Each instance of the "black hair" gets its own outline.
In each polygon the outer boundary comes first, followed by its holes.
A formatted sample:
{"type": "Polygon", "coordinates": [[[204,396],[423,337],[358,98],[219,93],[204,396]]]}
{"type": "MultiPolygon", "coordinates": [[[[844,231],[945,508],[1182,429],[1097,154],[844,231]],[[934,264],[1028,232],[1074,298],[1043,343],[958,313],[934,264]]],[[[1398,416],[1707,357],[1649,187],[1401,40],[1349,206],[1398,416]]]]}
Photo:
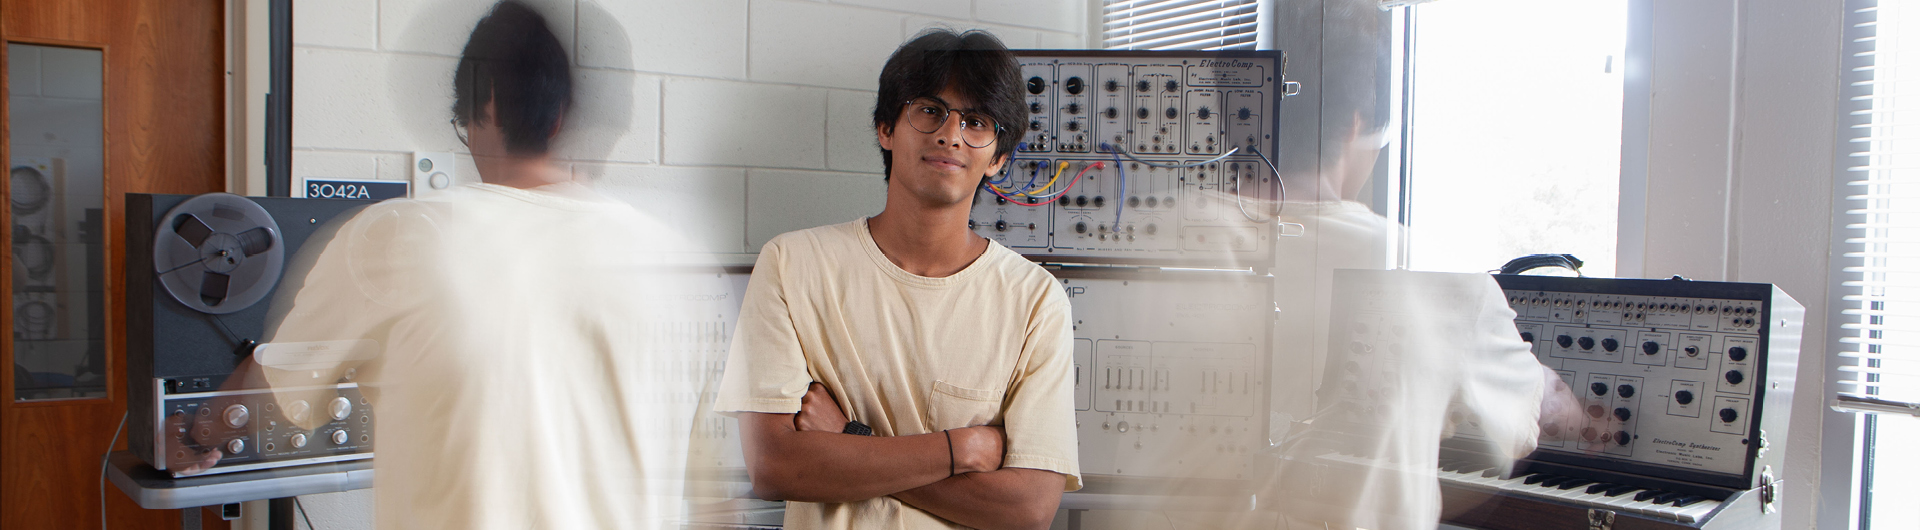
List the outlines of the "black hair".
{"type": "MultiPolygon", "coordinates": [[[[950,86],[972,101],[975,109],[1002,126],[995,139],[995,160],[1012,152],[1018,139],[1024,136],[1027,126],[1024,100],[1021,91],[1021,70],[1012,52],[996,37],[984,31],[976,30],[959,33],[943,28],[929,28],[895,50],[880,73],[877,100],[873,112],[874,125],[891,133],[906,103],[914,98],[935,96],[950,86]]],[[[889,179],[891,171],[891,151],[881,148],[884,168],[889,179]]]]}
{"type": "Polygon", "coordinates": [[[497,4],[476,25],[462,51],[460,61],[454,73],[454,103],[452,109],[456,123],[464,127],[476,121],[494,124],[503,131],[507,150],[512,154],[533,155],[546,153],[555,127],[571,104],[572,90],[568,58],[563,47],[539,13],[516,0],[505,0],[497,4]],[[486,116],[483,109],[488,102],[494,103],[494,115],[486,116]]]}
{"type": "Polygon", "coordinates": [[[1389,76],[1390,39],[1385,27],[1391,23],[1391,14],[1380,9],[1378,3],[1370,0],[1329,0],[1324,9],[1325,26],[1339,30],[1329,30],[1322,47],[1320,93],[1323,122],[1321,126],[1327,138],[1343,139],[1350,135],[1368,133],[1381,126],[1388,115],[1390,102],[1381,95],[1389,76]],[[1354,121],[1356,114],[1359,122],[1357,131],[1354,121]]]}

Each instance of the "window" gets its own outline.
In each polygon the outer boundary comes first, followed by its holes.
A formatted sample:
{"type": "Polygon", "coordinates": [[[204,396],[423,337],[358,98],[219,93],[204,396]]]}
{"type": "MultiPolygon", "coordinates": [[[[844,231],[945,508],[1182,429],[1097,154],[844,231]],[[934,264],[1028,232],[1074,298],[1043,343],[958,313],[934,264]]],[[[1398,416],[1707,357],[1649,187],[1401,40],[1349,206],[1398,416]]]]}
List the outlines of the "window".
{"type": "Polygon", "coordinates": [[[1398,34],[1404,41],[1406,98],[1395,102],[1404,128],[1387,134],[1403,134],[1401,220],[1409,226],[1405,265],[1415,270],[1484,272],[1522,254],[1570,253],[1585,261],[1588,276],[1614,276],[1627,16],[1627,1],[1541,2],[1522,0],[1447,0],[1408,7],[1398,34]],[[1542,24],[1543,20],[1582,21],[1576,24],[1542,24]]]}
{"type": "MultiPolygon", "coordinates": [[[[1854,364],[1841,369],[1856,372],[1856,380],[1843,382],[1844,391],[1896,402],[1920,402],[1920,0],[1856,0],[1848,2],[1844,31],[1841,135],[1846,142],[1847,207],[1842,218],[1849,250],[1843,257],[1848,280],[1842,287],[1845,337],[1840,340],[1853,347],[1839,354],[1854,364]]],[[[1920,528],[1920,513],[1909,500],[1920,497],[1920,487],[1907,478],[1920,467],[1920,454],[1905,449],[1920,436],[1920,421],[1911,417],[1867,415],[1864,419],[1859,528],[1920,528]],[[1876,446],[1899,450],[1876,451],[1876,446]]]]}
{"type": "Polygon", "coordinates": [[[1102,21],[1103,47],[1111,49],[1162,50],[1184,49],[1189,50],[1254,49],[1257,26],[1257,0],[1104,0],[1102,21]]]}
{"type": "Polygon", "coordinates": [[[107,365],[104,303],[106,298],[103,245],[104,190],[103,51],[94,49],[7,43],[10,177],[7,192],[11,217],[14,400],[25,401],[107,398],[107,365]]]}

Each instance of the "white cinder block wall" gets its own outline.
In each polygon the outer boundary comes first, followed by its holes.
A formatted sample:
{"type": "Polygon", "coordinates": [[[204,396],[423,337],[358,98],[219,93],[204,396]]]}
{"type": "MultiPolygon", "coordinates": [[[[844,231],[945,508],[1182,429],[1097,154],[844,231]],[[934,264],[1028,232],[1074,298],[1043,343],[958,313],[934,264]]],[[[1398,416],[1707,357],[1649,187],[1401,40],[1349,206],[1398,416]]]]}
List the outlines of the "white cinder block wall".
{"type": "MultiPolygon", "coordinates": [[[[681,0],[529,0],[544,12],[575,61],[576,103],[561,150],[579,176],[662,217],[714,252],[746,255],[780,232],[846,220],[877,212],[885,195],[870,119],[877,75],[888,54],[905,39],[931,25],[990,30],[1014,48],[1087,48],[1091,11],[1088,0],[681,0]]],[[[484,0],[302,0],[295,2],[294,185],[309,177],[407,180],[412,151],[464,151],[449,126],[452,70],[472,24],[493,4],[484,0]]],[[[459,179],[477,179],[470,160],[461,155],[459,179]]]]}
{"type": "MultiPolygon", "coordinates": [[[[575,62],[576,102],[561,149],[577,176],[662,218],[714,252],[747,256],[777,233],[877,214],[884,198],[882,168],[870,123],[878,73],[892,49],[927,26],[991,30],[1012,48],[1088,48],[1092,11],[1089,0],[528,0],[544,13],[575,62]]],[[[297,187],[304,178],[408,180],[412,151],[460,152],[459,179],[478,179],[449,123],[452,70],[472,25],[494,2],[483,0],[295,0],[293,176],[297,187]]],[[[372,491],[306,496],[301,502],[320,528],[371,528],[372,491]]]]}

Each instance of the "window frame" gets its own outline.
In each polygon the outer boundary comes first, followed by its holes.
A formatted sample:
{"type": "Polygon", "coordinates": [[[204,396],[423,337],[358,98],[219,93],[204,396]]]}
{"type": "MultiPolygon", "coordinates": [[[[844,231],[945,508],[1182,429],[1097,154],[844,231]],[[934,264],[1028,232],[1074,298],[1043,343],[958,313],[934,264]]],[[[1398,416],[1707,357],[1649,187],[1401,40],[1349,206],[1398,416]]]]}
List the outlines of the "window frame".
{"type": "MultiPolygon", "coordinates": [[[[1850,185],[1854,179],[1854,141],[1866,137],[1871,131],[1850,127],[1862,118],[1848,114],[1858,104],[1850,100],[1865,91],[1853,85],[1869,75],[1857,70],[1864,61],[1855,55],[1867,49],[1856,26],[1865,10],[1878,7],[1879,0],[1845,0],[1842,7],[1839,94],[1835,115],[1836,127],[1832,181],[1832,226],[1828,286],[1828,324],[1826,349],[1819,350],[1826,367],[1826,383],[1821,390],[1823,401],[1853,389],[1848,383],[1857,375],[1842,369],[1852,365],[1838,354],[1858,347],[1845,341],[1859,333],[1845,327],[1859,318],[1845,312],[1860,303],[1845,299],[1863,289],[1846,284],[1859,276],[1848,269],[1865,265],[1865,258],[1857,254],[1867,250],[1864,243],[1848,241],[1858,235],[1848,225],[1854,215],[1847,212],[1864,206],[1861,200],[1850,198],[1861,191],[1850,185]]],[[[1816,515],[1816,525],[1823,528],[1868,528],[1870,523],[1867,517],[1872,501],[1871,491],[1874,433],[1877,421],[1874,415],[1839,411],[1830,406],[1822,408],[1820,483],[1820,500],[1816,515]]]]}
{"type": "MultiPolygon", "coordinates": [[[[1642,278],[1645,272],[1649,139],[1651,135],[1652,76],[1654,0],[1627,0],[1627,33],[1624,58],[1619,62],[1623,72],[1621,133],[1614,278],[1642,278]]],[[[1418,6],[1434,0],[1383,0],[1383,5],[1392,4],[1389,87],[1390,114],[1388,123],[1398,129],[1373,177],[1371,206],[1403,227],[1412,228],[1413,142],[1415,90],[1419,81],[1412,56],[1417,45],[1418,6]]],[[[1401,237],[1391,252],[1396,268],[1410,267],[1412,237],[1401,237]]]]}

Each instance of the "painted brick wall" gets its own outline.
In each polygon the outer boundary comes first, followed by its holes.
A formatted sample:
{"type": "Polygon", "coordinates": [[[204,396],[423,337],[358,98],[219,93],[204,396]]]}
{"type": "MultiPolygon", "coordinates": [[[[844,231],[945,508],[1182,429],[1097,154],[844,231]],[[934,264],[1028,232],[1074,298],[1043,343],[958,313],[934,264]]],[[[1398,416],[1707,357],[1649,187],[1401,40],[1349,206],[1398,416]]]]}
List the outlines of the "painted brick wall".
{"type": "MultiPolygon", "coordinates": [[[[529,0],[543,12],[574,59],[577,99],[561,149],[577,176],[666,219],[696,241],[719,253],[751,253],[777,233],[876,214],[884,197],[880,160],[869,123],[876,78],[885,58],[904,40],[930,25],[990,30],[1014,48],[1085,48],[1091,14],[1088,0],[578,0],[529,0]]],[[[295,3],[294,178],[408,179],[411,151],[464,151],[448,124],[452,69],[471,26],[492,3],[481,0],[304,0],[295,3]]],[[[470,160],[461,155],[459,179],[478,179],[470,160]]]]}

